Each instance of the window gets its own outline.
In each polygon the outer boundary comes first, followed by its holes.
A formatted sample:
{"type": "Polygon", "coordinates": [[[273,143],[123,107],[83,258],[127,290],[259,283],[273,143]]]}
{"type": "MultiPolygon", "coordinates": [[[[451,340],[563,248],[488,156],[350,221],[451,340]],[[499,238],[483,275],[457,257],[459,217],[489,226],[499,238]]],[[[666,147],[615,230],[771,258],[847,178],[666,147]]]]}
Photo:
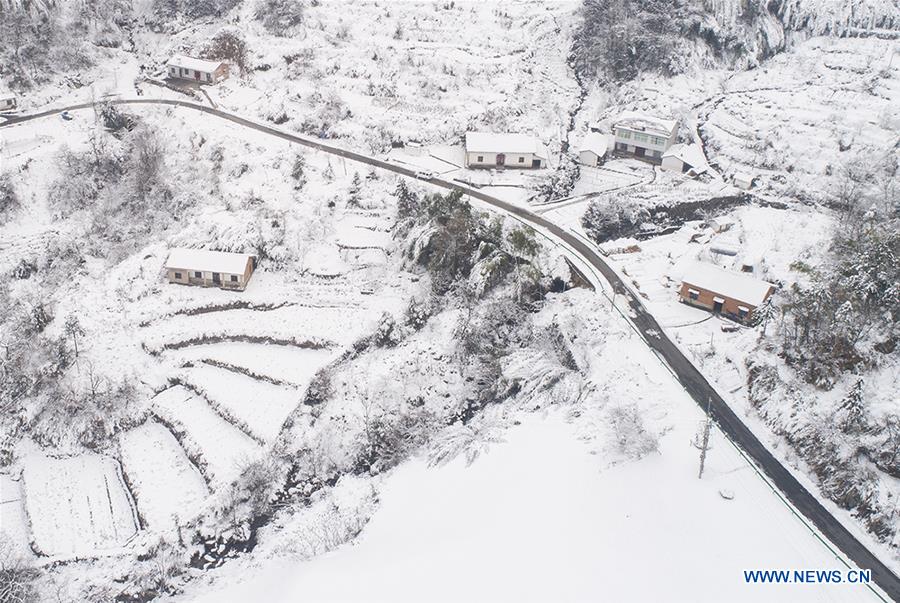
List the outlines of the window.
{"type": "Polygon", "coordinates": [[[182,277],[182,273],[178,272],[175,272],[174,274],[174,278],[177,279],[181,279],[182,277]]]}
{"type": "Polygon", "coordinates": [[[484,157],[482,156],[477,156],[477,162],[482,162],[484,161],[484,157]]]}
{"type": "Polygon", "coordinates": [[[689,298],[696,301],[698,299],[699,295],[699,291],[694,289],[690,289],[688,290],[689,296],[689,298]]]}
{"type": "Polygon", "coordinates": [[[615,146],[617,151],[627,151],[627,149],[628,145],[624,143],[618,142],[617,142],[615,146]]]}
{"type": "Polygon", "coordinates": [[[525,158],[523,157],[519,157],[518,162],[519,163],[523,163],[525,162],[525,158]]]}
{"type": "Polygon", "coordinates": [[[202,272],[198,271],[195,271],[194,274],[195,278],[202,278],[202,272]]]}
{"type": "Polygon", "coordinates": [[[236,275],[230,275],[230,281],[233,282],[238,282],[238,276],[236,275]]]}
{"type": "Polygon", "coordinates": [[[658,137],[651,137],[651,142],[656,145],[662,145],[665,143],[665,139],[658,137]]]}
{"type": "Polygon", "coordinates": [[[628,139],[631,138],[631,132],[627,131],[628,130],[619,129],[618,132],[619,136],[624,139],[628,139]]]}
{"type": "Polygon", "coordinates": [[[739,318],[742,320],[746,319],[749,313],[749,309],[748,308],[743,306],[739,306],[738,308],[739,312],[739,318]]]}
{"type": "Polygon", "coordinates": [[[651,156],[655,158],[657,158],[661,157],[662,153],[660,152],[662,151],[654,150],[651,152],[651,156]]]}
{"type": "Polygon", "coordinates": [[[636,133],[634,137],[636,141],[642,142],[646,142],[648,140],[648,136],[645,134],[636,133]]]}

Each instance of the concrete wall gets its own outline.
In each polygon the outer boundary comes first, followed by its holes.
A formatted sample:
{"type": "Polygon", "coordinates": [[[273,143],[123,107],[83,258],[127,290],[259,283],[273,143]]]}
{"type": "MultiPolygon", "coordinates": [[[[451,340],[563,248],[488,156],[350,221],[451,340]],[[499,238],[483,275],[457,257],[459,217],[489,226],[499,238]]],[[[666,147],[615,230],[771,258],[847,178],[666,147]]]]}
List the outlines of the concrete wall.
{"type": "MultiPolygon", "coordinates": [[[[476,152],[466,152],[466,167],[477,168],[494,168],[498,167],[496,161],[498,153],[476,152]],[[481,161],[478,160],[481,156],[481,161]]],[[[501,167],[512,168],[531,169],[533,166],[533,161],[539,159],[532,153],[519,154],[513,153],[505,153],[505,164],[501,167]]],[[[545,167],[542,159],[541,161],[541,167],[545,167]]]]}
{"type": "Polygon", "coordinates": [[[235,275],[228,273],[220,273],[221,279],[220,284],[213,281],[213,273],[209,271],[199,271],[184,269],[179,269],[171,268],[167,269],[167,278],[170,283],[211,287],[217,287],[225,289],[244,290],[249,281],[253,271],[253,261],[249,260],[244,273],[235,275]],[[236,277],[236,281],[232,281],[232,276],[236,277]],[[198,271],[200,276],[195,275],[198,271]]]}
{"type": "MultiPolygon", "coordinates": [[[[723,299],[721,314],[743,323],[748,323],[752,320],[753,312],[756,307],[751,304],[734,299],[723,294],[701,288],[686,281],[683,281],[679,294],[681,301],[688,304],[708,310],[712,311],[714,307],[716,297],[723,299]],[[747,307],[749,311],[746,316],[741,317],[739,306],[747,307]],[[691,299],[690,292],[690,288],[699,292],[697,299],[691,299]]],[[[774,289],[770,288],[768,295],[771,295],[774,289]]]]}
{"type": "Polygon", "coordinates": [[[592,151],[581,151],[579,154],[579,162],[583,165],[592,166],[596,166],[601,164],[601,157],[597,154],[592,151]]]}
{"type": "Polygon", "coordinates": [[[673,156],[669,156],[662,159],[661,167],[666,170],[682,173],[684,164],[681,160],[673,156]]]}

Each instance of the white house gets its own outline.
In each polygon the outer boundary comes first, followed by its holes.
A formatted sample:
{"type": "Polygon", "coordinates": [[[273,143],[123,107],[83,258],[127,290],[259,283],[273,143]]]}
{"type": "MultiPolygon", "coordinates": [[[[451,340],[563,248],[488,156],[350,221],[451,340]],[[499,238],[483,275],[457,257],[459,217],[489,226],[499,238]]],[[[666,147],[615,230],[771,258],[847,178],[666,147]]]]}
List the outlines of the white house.
{"type": "Polygon", "coordinates": [[[255,257],[248,254],[181,248],[172,248],[165,265],[168,282],[179,284],[220,287],[226,289],[244,290],[255,268],[255,257]]]}
{"type": "Polygon", "coordinates": [[[658,118],[637,112],[623,112],[613,124],[614,138],[614,149],[616,153],[629,155],[651,161],[655,163],[661,163],[663,153],[675,143],[678,125],[676,120],[658,118]]]}
{"type": "Polygon", "coordinates": [[[175,55],[167,62],[167,74],[170,78],[194,81],[202,83],[215,83],[227,78],[229,74],[229,68],[226,63],[219,61],[210,61],[182,55],[175,55]]]}
{"type": "Polygon", "coordinates": [[[13,94],[9,93],[0,93],[0,111],[6,111],[13,110],[17,107],[16,98],[13,94]]]}
{"type": "Polygon", "coordinates": [[[468,132],[465,138],[465,166],[472,168],[539,168],[546,167],[546,154],[540,142],[531,135],[520,133],[468,132]]]}
{"type": "Polygon", "coordinates": [[[609,141],[609,137],[602,133],[591,130],[587,135],[583,141],[579,153],[579,162],[584,165],[589,166],[599,166],[605,161],[608,149],[609,141]]]}
{"type": "Polygon", "coordinates": [[[738,172],[734,173],[732,179],[735,186],[745,190],[749,190],[753,185],[755,179],[754,176],[744,173],[738,172]]]}
{"type": "Polygon", "coordinates": [[[662,169],[683,173],[691,172],[696,175],[700,174],[706,171],[708,166],[702,150],[698,144],[675,144],[663,153],[661,165],[662,169]]]}

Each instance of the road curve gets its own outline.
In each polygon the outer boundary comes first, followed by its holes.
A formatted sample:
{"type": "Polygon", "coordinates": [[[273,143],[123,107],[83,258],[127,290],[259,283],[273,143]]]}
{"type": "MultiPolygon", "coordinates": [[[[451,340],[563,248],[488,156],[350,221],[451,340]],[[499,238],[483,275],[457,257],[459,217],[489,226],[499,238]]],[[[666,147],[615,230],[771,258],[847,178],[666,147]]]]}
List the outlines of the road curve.
{"type": "MultiPolygon", "coordinates": [[[[598,270],[617,292],[625,294],[632,312],[631,320],[649,345],[669,366],[684,388],[701,408],[706,409],[708,404],[712,416],[722,431],[753,460],[785,498],[836,547],[859,568],[872,570],[872,579],[893,601],[900,602],[900,579],[826,509],[763,444],[728,405],[693,364],[666,335],[663,329],[602,256],[574,234],[526,208],[515,205],[471,187],[438,178],[425,180],[436,186],[458,191],[512,215],[529,224],[542,228],[570,247],[585,262],[598,270]]],[[[410,177],[416,177],[416,171],[390,162],[344,149],[321,141],[294,134],[229,112],[191,102],[174,99],[114,99],[106,102],[118,105],[166,105],[197,110],[278,138],[410,177]]],[[[69,111],[91,108],[95,103],[87,102],[28,115],[8,116],[6,123],[0,123],[1,128],[69,111]]]]}

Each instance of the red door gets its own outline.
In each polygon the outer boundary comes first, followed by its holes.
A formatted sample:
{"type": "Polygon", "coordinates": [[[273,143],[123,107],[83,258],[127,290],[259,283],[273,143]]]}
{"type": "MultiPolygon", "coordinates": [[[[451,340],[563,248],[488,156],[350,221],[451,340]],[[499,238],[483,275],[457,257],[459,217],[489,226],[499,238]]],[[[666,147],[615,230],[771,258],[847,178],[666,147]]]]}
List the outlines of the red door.
{"type": "Polygon", "coordinates": [[[496,157],[496,165],[499,166],[504,166],[505,164],[505,154],[501,153],[498,153],[496,157]]]}

